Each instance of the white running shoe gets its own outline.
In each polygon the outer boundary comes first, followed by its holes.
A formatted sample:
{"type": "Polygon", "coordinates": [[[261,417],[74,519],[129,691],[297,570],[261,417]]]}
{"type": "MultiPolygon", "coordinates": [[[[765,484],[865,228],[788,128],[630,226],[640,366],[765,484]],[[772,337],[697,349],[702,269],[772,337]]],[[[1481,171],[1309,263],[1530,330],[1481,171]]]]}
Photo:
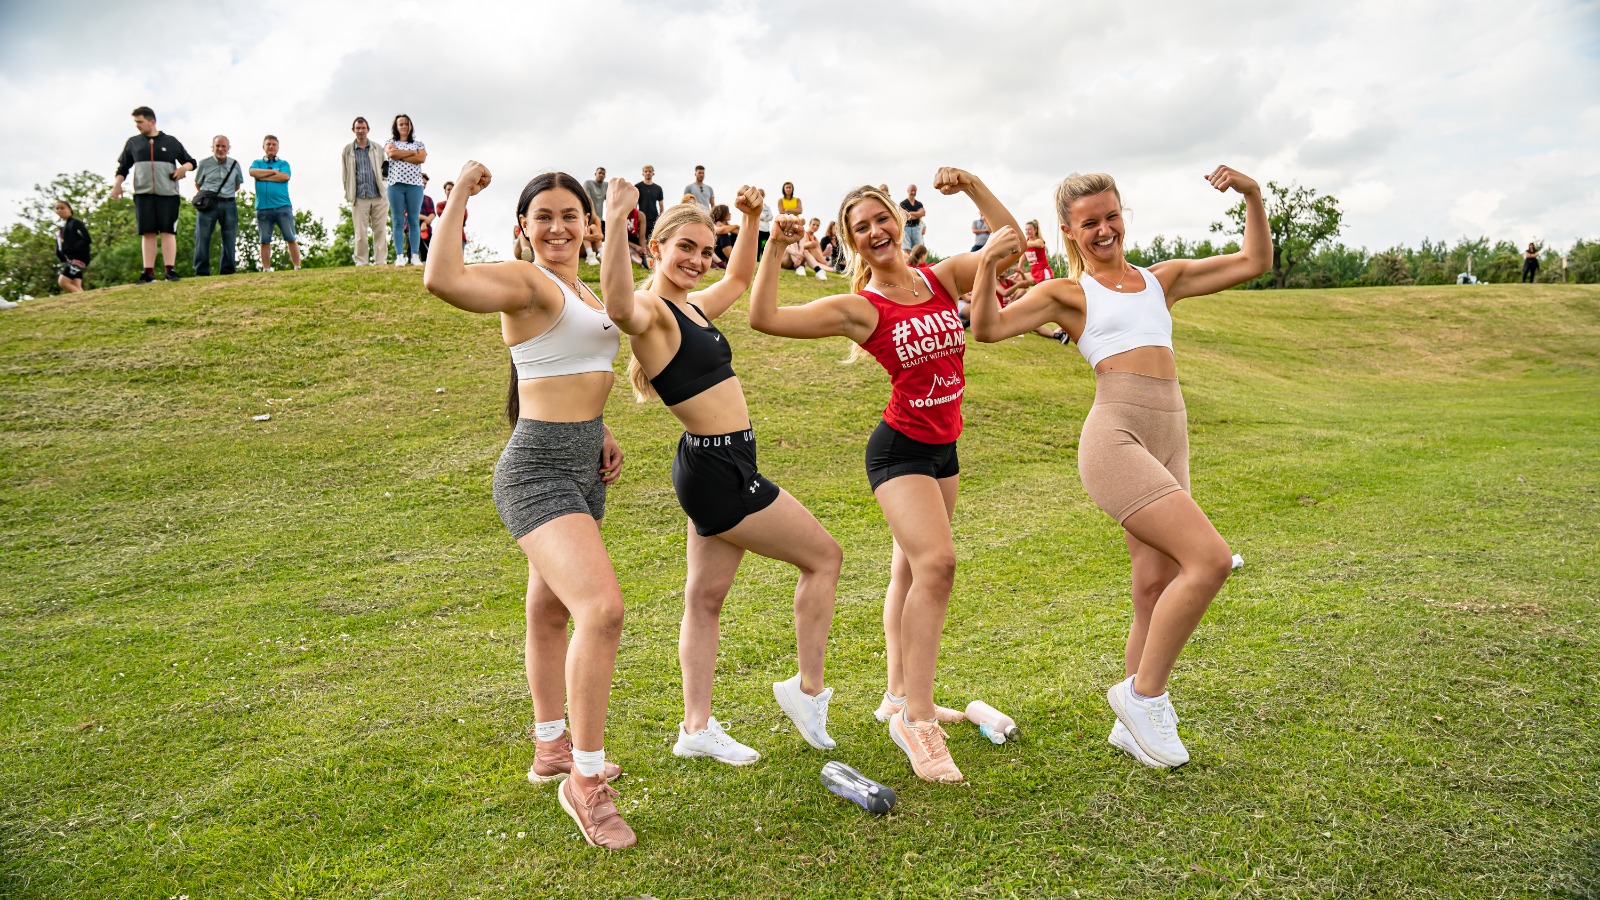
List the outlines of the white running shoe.
{"type": "Polygon", "coordinates": [[[0,309],[12,309],[17,308],[20,304],[6,300],[0,298],[0,309]]]}
{"type": "Polygon", "coordinates": [[[827,277],[823,269],[819,267],[815,269],[815,277],[819,280],[827,281],[827,277]]]}
{"type": "Polygon", "coordinates": [[[683,758],[711,758],[732,765],[747,765],[760,760],[760,753],[730,737],[714,717],[710,717],[706,728],[692,734],[687,734],[681,721],[678,737],[672,751],[674,755],[683,758]]]}
{"type": "Polygon", "coordinates": [[[1161,765],[1172,767],[1182,766],[1190,760],[1189,754],[1177,734],[1177,718],[1168,693],[1144,701],[1133,697],[1132,688],[1134,677],[1130,677],[1109,689],[1107,693],[1108,702],[1137,745],[1150,757],[1161,765]]]}
{"type": "Polygon", "coordinates": [[[1150,757],[1141,749],[1121,721],[1118,718],[1108,738],[1109,744],[1120,749],[1146,766],[1165,769],[1169,767],[1156,761],[1150,757]]]}
{"type": "Polygon", "coordinates": [[[789,680],[773,683],[773,692],[780,706],[794,724],[805,741],[814,749],[825,750],[834,749],[838,744],[827,734],[827,721],[828,705],[833,694],[833,688],[827,688],[814,697],[805,693],[801,686],[801,676],[797,674],[789,680]]]}
{"type": "Polygon", "coordinates": [[[795,272],[797,276],[803,278],[808,277],[809,274],[806,266],[796,266],[795,272]]]}
{"type": "Polygon", "coordinates": [[[394,262],[395,267],[404,267],[408,264],[405,258],[397,257],[394,262]]]}
{"type": "Polygon", "coordinates": [[[600,262],[599,258],[595,252],[591,250],[587,256],[587,264],[592,265],[596,265],[600,262]]]}

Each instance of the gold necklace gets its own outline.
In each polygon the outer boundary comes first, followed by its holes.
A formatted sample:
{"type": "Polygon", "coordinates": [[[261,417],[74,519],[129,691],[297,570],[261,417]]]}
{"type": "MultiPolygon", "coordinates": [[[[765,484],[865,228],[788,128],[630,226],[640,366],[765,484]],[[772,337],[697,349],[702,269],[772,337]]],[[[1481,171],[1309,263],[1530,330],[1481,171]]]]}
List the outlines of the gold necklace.
{"type": "Polygon", "coordinates": [[[579,292],[579,283],[568,279],[560,273],[547,267],[546,270],[553,274],[571,289],[575,295],[581,296],[585,292],[599,304],[601,310],[605,310],[605,304],[587,285],[583,285],[583,291],[579,292]]]}
{"type": "Polygon", "coordinates": [[[873,280],[884,287],[890,287],[898,289],[911,294],[915,298],[921,296],[915,285],[908,287],[888,282],[876,276],[873,280]]]}
{"type": "MultiPolygon", "coordinates": [[[[1128,270],[1131,267],[1125,262],[1123,267],[1121,276],[1117,280],[1115,287],[1116,289],[1121,290],[1124,286],[1125,277],[1128,270]]],[[[1102,277],[1098,275],[1093,276],[1098,280],[1102,277]]]]}

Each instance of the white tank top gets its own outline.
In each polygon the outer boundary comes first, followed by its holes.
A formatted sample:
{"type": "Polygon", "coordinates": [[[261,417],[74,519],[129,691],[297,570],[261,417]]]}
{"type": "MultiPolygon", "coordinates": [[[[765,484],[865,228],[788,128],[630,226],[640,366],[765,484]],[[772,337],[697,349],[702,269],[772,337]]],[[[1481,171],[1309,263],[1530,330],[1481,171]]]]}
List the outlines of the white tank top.
{"type": "Polygon", "coordinates": [[[600,371],[611,371],[620,347],[619,330],[603,310],[596,310],[584,303],[572,289],[544,267],[535,265],[560,288],[564,298],[563,308],[552,325],[539,335],[510,348],[511,358],[516,367],[518,380],[525,380],[600,371]]]}
{"type": "Polygon", "coordinates": [[[1085,325],[1077,343],[1082,354],[1092,367],[1107,358],[1139,347],[1158,346],[1171,350],[1172,319],[1159,280],[1147,269],[1135,266],[1145,283],[1144,289],[1136,293],[1120,293],[1107,288],[1085,272],[1078,281],[1085,295],[1085,325]]]}

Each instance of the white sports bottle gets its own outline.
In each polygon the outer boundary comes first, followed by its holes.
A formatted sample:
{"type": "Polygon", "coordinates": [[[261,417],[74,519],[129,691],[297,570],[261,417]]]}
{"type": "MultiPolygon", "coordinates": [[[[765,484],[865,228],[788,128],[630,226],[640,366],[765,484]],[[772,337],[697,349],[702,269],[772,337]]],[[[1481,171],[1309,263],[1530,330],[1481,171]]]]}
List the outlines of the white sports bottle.
{"type": "Polygon", "coordinates": [[[978,725],[981,733],[993,743],[1000,744],[1019,739],[1019,731],[1014,720],[982,701],[974,700],[967,705],[965,713],[968,720],[978,725]]]}

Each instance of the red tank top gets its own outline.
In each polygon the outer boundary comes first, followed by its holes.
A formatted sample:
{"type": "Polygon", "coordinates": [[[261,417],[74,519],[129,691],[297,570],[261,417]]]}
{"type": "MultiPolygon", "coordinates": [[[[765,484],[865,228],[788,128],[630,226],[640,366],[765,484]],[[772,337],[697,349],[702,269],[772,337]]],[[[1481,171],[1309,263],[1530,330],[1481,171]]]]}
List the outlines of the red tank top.
{"type": "Polygon", "coordinates": [[[956,441],[962,430],[961,401],[965,386],[963,359],[965,334],[956,305],[929,266],[916,268],[923,274],[934,296],[916,305],[898,304],[867,290],[860,293],[874,305],[880,318],[876,328],[861,346],[875,357],[890,375],[892,390],[883,418],[892,428],[915,440],[936,445],[956,441]]]}
{"type": "Polygon", "coordinates": [[[1048,258],[1046,252],[1043,248],[1029,248],[1024,249],[1030,264],[1030,274],[1036,282],[1050,279],[1054,277],[1048,265],[1048,258]]]}

